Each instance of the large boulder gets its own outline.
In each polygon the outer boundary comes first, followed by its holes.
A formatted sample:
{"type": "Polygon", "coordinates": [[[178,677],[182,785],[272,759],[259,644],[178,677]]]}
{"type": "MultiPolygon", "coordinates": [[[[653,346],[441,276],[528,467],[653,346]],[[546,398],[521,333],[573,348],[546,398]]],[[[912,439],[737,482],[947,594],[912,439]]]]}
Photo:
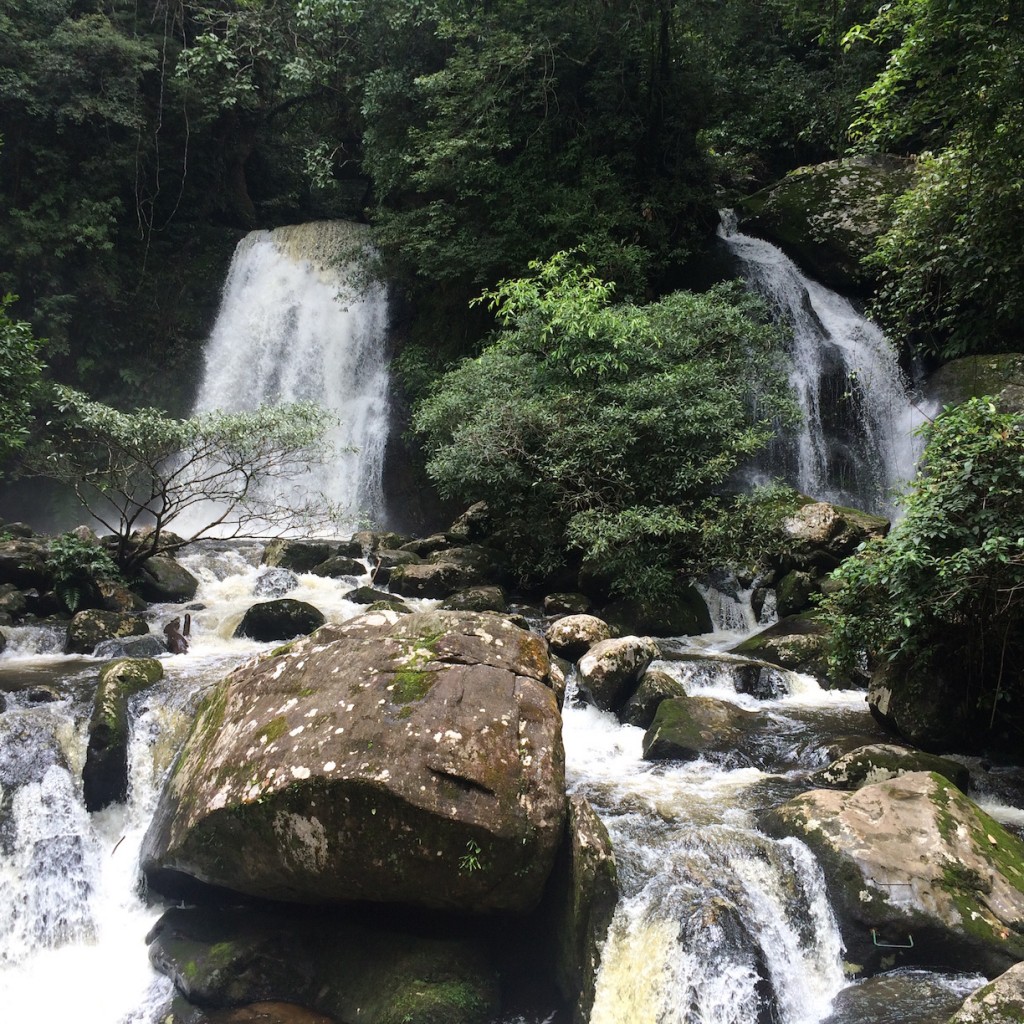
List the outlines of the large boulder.
{"type": "Polygon", "coordinates": [[[627,636],[600,641],[593,645],[578,662],[579,692],[584,699],[603,710],[617,710],[630,698],[643,674],[660,653],[656,644],[648,637],[627,636]]]}
{"type": "Polygon", "coordinates": [[[873,249],[877,237],[891,224],[890,209],[893,196],[910,185],[911,172],[907,163],[891,159],[855,157],[797,169],[739,204],[743,231],[769,239],[788,253],[809,275],[845,293],[870,291],[872,281],[861,260],[873,249]]]}
{"type": "Polygon", "coordinates": [[[266,567],[259,572],[253,587],[253,593],[255,597],[280,598],[298,587],[299,583],[298,577],[293,571],[280,567],[266,567]]]}
{"type": "Polygon", "coordinates": [[[690,636],[711,632],[714,627],[706,602],[696,587],[689,586],[656,601],[634,600],[619,600],[603,607],[600,614],[620,634],[639,633],[652,636],[690,636]]]}
{"type": "Polygon", "coordinates": [[[787,567],[809,572],[814,578],[830,572],[867,540],[884,537],[888,532],[890,525],[889,520],[859,510],[808,499],[792,515],[784,520],[783,527],[787,540],[787,567]]]}
{"type": "Polygon", "coordinates": [[[1019,1024],[1024,1018],[1024,963],[1018,963],[986,985],[971,994],[957,1013],[952,1016],[946,1024],[1019,1024]]]}
{"type": "Polygon", "coordinates": [[[883,662],[876,666],[871,676],[867,694],[868,706],[873,716],[884,728],[912,745],[928,751],[970,750],[991,737],[977,735],[975,710],[969,703],[963,681],[958,675],[943,671],[941,666],[918,671],[914,668],[900,670],[891,663],[883,662]]]}
{"type": "Polygon", "coordinates": [[[527,911],[537,903],[561,839],[565,807],[564,758],[556,698],[547,684],[549,663],[545,642],[499,615],[433,611],[401,616],[393,612],[369,613],[294,643],[282,654],[242,666],[220,684],[199,715],[163,794],[145,843],[142,866],[152,888],[171,895],[189,892],[197,881],[272,900],[334,904],[369,900],[472,912],[527,911]]]}
{"type": "Polygon", "coordinates": [[[958,762],[921,751],[889,744],[870,744],[845,753],[811,778],[812,785],[851,790],[900,776],[909,772],[938,772],[964,792],[968,792],[970,772],[966,766],[958,762]]]}
{"type": "Polygon", "coordinates": [[[153,603],[180,603],[192,600],[198,588],[198,579],[171,557],[165,556],[153,556],[141,564],[135,586],[139,594],[146,600],[153,603]]]}
{"type": "Polygon", "coordinates": [[[686,689],[682,682],[662,670],[649,670],[644,673],[636,690],[619,712],[619,718],[623,723],[646,729],[653,723],[657,709],[664,700],[686,696],[686,689]]]}
{"type": "Polygon", "coordinates": [[[94,609],[87,609],[75,614],[68,625],[65,647],[65,653],[75,653],[90,654],[103,640],[145,635],[149,633],[149,626],[142,618],[136,615],[105,611],[94,609]]]}
{"type": "Polygon", "coordinates": [[[440,561],[430,563],[397,565],[391,571],[388,584],[393,593],[406,597],[444,599],[459,591],[486,584],[488,580],[486,574],[473,564],[457,562],[440,561]]]}
{"type": "Polygon", "coordinates": [[[871,974],[883,965],[946,965],[962,971],[979,971],[993,977],[1024,957],[1024,844],[985,814],[944,777],[935,773],[911,773],[854,791],[815,790],[802,795],[763,815],[762,826],[774,836],[794,836],[805,842],[820,861],[847,948],[847,958],[871,974]]]}
{"type": "Polygon", "coordinates": [[[309,603],[287,598],[281,598],[251,606],[245,613],[234,633],[235,637],[245,637],[264,642],[289,639],[312,633],[325,623],[324,614],[309,603]]]}
{"type": "Polygon", "coordinates": [[[569,660],[574,661],[580,658],[595,644],[612,638],[612,628],[603,620],[590,614],[580,613],[563,616],[551,624],[545,632],[545,636],[552,650],[569,660]]]}
{"type": "Polygon", "coordinates": [[[444,601],[441,607],[448,610],[481,612],[486,611],[505,613],[509,608],[504,590],[499,586],[480,586],[457,592],[444,601]]]}
{"type": "Polygon", "coordinates": [[[163,677],[162,663],[152,658],[122,658],[107,663],[100,671],[89,728],[87,754],[82,774],[85,804],[88,811],[95,811],[126,799],[128,788],[129,699],[163,677]]]}
{"type": "Polygon", "coordinates": [[[730,653],[752,660],[775,665],[785,670],[813,675],[823,686],[841,688],[863,688],[867,682],[866,676],[853,678],[832,672],[827,660],[828,628],[812,613],[787,617],[747,638],[731,648],[730,653]]]}
{"type": "Polygon", "coordinates": [[[334,555],[313,567],[310,571],[313,575],[331,578],[338,578],[346,576],[360,577],[366,575],[368,571],[363,562],[354,558],[342,555],[334,555]]]}
{"type": "Polygon", "coordinates": [[[485,953],[471,939],[401,931],[363,916],[361,920],[339,919],[337,915],[299,915],[280,909],[173,908],[163,915],[147,937],[151,963],[174,982],[177,991],[189,1001],[212,1010],[263,1001],[285,1001],[328,1014],[332,1020],[384,1024],[415,1021],[419,1024],[488,1024],[499,1012],[498,978],[485,953]]]}
{"type": "Polygon", "coordinates": [[[721,754],[734,754],[751,731],[764,723],[759,714],[711,697],[695,695],[669,698],[659,703],[653,721],[645,733],[643,744],[644,760],[695,760],[710,753],[721,754]]]}

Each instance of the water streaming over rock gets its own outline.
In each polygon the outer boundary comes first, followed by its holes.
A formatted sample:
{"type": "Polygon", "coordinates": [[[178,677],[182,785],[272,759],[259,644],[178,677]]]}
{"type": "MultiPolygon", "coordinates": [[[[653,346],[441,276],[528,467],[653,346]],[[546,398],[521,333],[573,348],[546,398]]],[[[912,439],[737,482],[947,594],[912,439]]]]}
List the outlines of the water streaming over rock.
{"type": "Polygon", "coordinates": [[[389,423],[387,351],[387,299],[384,285],[366,280],[357,258],[366,243],[365,228],[332,220],[252,232],[239,243],[224,287],[220,312],[206,347],[204,375],[194,411],[241,411],[288,402],[312,401],[335,414],[341,422],[332,438],[338,454],[330,466],[298,467],[284,485],[290,493],[323,497],[343,511],[337,532],[350,532],[360,521],[377,521],[383,514],[382,470],[389,423]]]}
{"type": "Polygon", "coordinates": [[[780,476],[807,495],[888,515],[893,511],[892,497],[913,475],[921,445],[913,433],[926,417],[912,403],[895,351],[878,327],[863,317],[849,300],[806,276],[780,249],[768,242],[737,231],[735,214],[726,212],[719,234],[747,281],[793,328],[790,379],[804,418],[797,432],[773,446],[759,469],[763,476],[780,476]]]}

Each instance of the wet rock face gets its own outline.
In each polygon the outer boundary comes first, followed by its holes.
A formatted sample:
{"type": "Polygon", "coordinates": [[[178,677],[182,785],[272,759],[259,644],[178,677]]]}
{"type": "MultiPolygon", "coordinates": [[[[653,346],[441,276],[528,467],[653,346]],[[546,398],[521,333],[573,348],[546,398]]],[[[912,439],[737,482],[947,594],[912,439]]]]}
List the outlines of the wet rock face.
{"type": "Polygon", "coordinates": [[[393,612],[368,613],[343,625],[328,625],[282,654],[240,667],[219,686],[199,716],[164,792],[144,847],[144,871],[153,888],[172,895],[188,890],[190,878],[256,896],[294,902],[377,901],[474,912],[527,911],[537,904],[562,834],[565,809],[564,760],[556,699],[548,684],[549,662],[545,643],[499,615],[436,611],[399,616],[393,612]]]}
{"type": "Polygon", "coordinates": [[[727,702],[704,696],[683,696],[664,699],[659,703],[652,722],[644,736],[643,751],[645,760],[694,760],[708,753],[731,753],[740,746],[748,733],[764,722],[760,715],[727,702]]]}
{"type": "Polygon", "coordinates": [[[847,947],[847,959],[872,972],[884,965],[944,965],[994,976],[1024,957],[1024,844],[997,824],[939,774],[918,772],[849,792],[813,790],[765,814],[761,823],[772,836],[796,836],[808,845],[821,863],[847,947]]]}
{"type": "Polygon", "coordinates": [[[970,773],[966,766],[950,759],[890,744],[875,744],[860,747],[843,755],[827,767],[813,776],[811,781],[816,785],[851,790],[893,778],[914,771],[936,771],[966,793],[968,789],[970,773]]]}
{"type": "Polygon", "coordinates": [[[139,569],[138,591],[145,600],[154,603],[180,603],[192,600],[198,588],[198,580],[191,573],[172,558],[165,556],[155,556],[146,560],[139,569]]]}

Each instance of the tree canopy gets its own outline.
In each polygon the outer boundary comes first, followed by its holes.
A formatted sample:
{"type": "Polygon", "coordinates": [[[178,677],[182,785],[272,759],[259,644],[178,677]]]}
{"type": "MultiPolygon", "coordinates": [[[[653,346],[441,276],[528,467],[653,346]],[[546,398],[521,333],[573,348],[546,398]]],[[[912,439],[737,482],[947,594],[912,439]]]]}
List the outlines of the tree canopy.
{"type": "Polygon", "coordinates": [[[466,360],[440,378],[416,411],[412,425],[426,446],[428,473],[444,494],[468,500],[486,499],[508,525],[506,537],[525,576],[550,570],[573,547],[623,595],[647,597],[673,589],[688,552],[696,546],[707,503],[740,464],[773,436],[773,422],[790,411],[779,363],[781,332],[766,321],[754,300],[736,285],[721,285],[703,294],[676,292],[652,304],[611,303],[613,289],[575,254],[560,253],[548,261],[532,263],[530,276],[507,280],[483,297],[503,326],[478,357],[466,360]]]}

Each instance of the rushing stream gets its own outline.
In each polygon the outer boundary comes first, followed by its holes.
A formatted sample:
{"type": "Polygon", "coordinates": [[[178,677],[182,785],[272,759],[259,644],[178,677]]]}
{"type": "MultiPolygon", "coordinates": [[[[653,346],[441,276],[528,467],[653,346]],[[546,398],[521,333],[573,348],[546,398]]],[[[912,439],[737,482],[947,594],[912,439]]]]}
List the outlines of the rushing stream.
{"type": "MultiPolygon", "coordinates": [[[[688,763],[647,764],[641,757],[642,731],[569,698],[563,715],[570,788],[586,795],[608,825],[618,859],[623,895],[606,944],[591,1024],[885,1024],[939,1024],[980,979],[908,972],[850,985],[843,975],[842,946],[816,862],[799,842],[770,840],[756,829],[755,811],[802,791],[809,771],[828,763],[836,742],[879,738],[860,692],[823,692],[810,677],[778,673],[778,697],[763,702],[736,692],[728,663],[708,669],[670,660],[658,664],[689,689],[767,712],[763,731],[737,755],[688,763]]],[[[190,653],[164,658],[165,678],[132,702],[131,786],[128,804],[89,815],[82,805],[81,770],[98,659],[58,654],[61,634],[48,626],[11,628],[9,648],[0,657],[0,684],[7,693],[8,709],[0,719],[0,874],[6,897],[0,907],[0,1003],[48,1024],[155,1024],[170,997],[170,985],[149,967],[144,937],[165,906],[145,902],[138,890],[136,857],[160,783],[204,690],[234,664],[269,646],[230,637],[245,608],[274,588],[274,576],[258,566],[260,546],[210,542],[193,548],[181,559],[200,580],[190,653]],[[48,685],[60,698],[37,704],[38,690],[48,685]]],[[[343,594],[369,577],[335,580],[302,574],[290,595],[316,604],[335,620],[360,612],[343,594]]],[[[712,651],[736,635],[721,633],[680,642],[712,651]]],[[[158,605],[149,611],[155,628],[183,609],[158,605]]]]}

